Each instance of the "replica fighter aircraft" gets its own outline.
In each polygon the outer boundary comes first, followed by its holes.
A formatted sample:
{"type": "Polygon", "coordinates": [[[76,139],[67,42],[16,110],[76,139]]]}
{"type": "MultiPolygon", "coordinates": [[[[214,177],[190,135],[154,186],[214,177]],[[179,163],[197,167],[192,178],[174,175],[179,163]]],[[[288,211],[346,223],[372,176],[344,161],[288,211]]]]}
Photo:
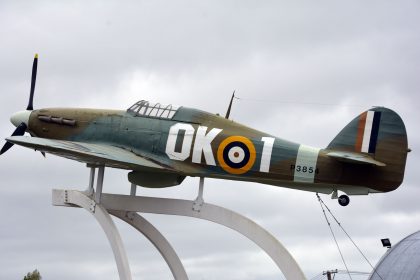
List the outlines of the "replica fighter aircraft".
{"type": "Polygon", "coordinates": [[[179,185],[188,176],[213,178],[254,182],[320,193],[331,194],[336,199],[338,190],[347,194],[338,198],[339,203],[344,206],[349,203],[349,195],[364,195],[392,191],[399,187],[403,180],[408,150],[405,125],[397,113],[384,107],[375,107],[364,112],[355,118],[323,149],[287,141],[245,126],[228,119],[232,101],[225,117],[190,108],[156,104],[145,101],[139,101],[126,110],[83,109],[65,108],[32,109],[37,67],[37,54],[34,60],[29,103],[26,110],[12,114],[11,121],[17,128],[1,150],[1,155],[15,144],[93,165],[117,168],[129,170],[128,179],[132,184],[150,188],[161,188],[179,185]],[[23,136],[27,131],[32,137],[23,136]]]}

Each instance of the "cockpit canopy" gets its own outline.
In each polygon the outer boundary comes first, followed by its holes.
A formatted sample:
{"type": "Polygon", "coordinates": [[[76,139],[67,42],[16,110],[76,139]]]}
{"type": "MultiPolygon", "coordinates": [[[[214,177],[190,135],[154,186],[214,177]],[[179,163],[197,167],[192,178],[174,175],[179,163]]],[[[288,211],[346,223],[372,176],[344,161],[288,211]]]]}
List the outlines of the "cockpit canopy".
{"type": "Polygon", "coordinates": [[[151,103],[145,100],[142,100],[137,102],[128,109],[127,108],[127,112],[134,114],[134,116],[150,117],[157,118],[168,119],[172,119],[175,114],[179,108],[178,106],[169,105],[165,105],[158,103],[151,103]]]}

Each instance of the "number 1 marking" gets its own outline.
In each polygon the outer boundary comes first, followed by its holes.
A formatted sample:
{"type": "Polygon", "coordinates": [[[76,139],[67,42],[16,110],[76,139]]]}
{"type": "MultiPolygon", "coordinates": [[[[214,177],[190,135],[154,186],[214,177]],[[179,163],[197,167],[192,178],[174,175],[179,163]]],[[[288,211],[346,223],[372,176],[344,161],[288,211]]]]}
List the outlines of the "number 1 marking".
{"type": "Polygon", "coordinates": [[[275,138],[271,137],[262,137],[261,141],[265,142],[264,143],[261,159],[260,172],[263,172],[268,173],[269,171],[271,159],[272,151],[275,138]]]}

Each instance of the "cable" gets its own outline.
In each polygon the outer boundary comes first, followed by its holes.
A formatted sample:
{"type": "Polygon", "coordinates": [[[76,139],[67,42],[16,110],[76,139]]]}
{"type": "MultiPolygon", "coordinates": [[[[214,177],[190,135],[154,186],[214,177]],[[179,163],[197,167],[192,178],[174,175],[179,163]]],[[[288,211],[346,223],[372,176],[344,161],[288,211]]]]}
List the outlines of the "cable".
{"type": "MultiPolygon", "coordinates": [[[[373,270],[373,273],[376,273],[380,279],[384,280],[383,279],[381,276],[373,266],[371,263],[363,253],[347,232],[333,214],[326,204],[325,204],[317,193],[317,196],[319,200],[319,202],[323,204],[335,221],[342,230],[353,244],[356,248],[373,270]]],[[[324,214],[325,216],[325,211],[324,214]]],[[[322,205],[321,206],[322,208],[322,205]]]]}
{"type": "Polygon", "coordinates": [[[320,274],[318,274],[314,276],[311,278],[309,279],[312,280],[318,280],[322,279],[322,275],[323,277],[322,273],[320,274]]]}
{"type": "Polygon", "coordinates": [[[310,280],[322,280],[326,278],[326,276],[321,273],[319,274],[318,274],[311,278],[310,280]]]}
{"type": "Polygon", "coordinates": [[[337,247],[344,265],[346,269],[348,275],[351,280],[352,280],[352,278],[349,272],[349,270],[345,261],[342,253],[338,243],[336,239],[335,235],[331,227],[331,225],[325,212],[323,205],[323,203],[318,193],[316,193],[316,197],[317,196],[322,210],[325,218],[330,230],[337,247]]]}
{"type": "MultiPolygon", "coordinates": [[[[352,271],[349,271],[350,274],[355,275],[370,275],[370,273],[368,272],[352,271]]],[[[347,272],[342,270],[338,270],[338,273],[347,273],[347,272]]]]}

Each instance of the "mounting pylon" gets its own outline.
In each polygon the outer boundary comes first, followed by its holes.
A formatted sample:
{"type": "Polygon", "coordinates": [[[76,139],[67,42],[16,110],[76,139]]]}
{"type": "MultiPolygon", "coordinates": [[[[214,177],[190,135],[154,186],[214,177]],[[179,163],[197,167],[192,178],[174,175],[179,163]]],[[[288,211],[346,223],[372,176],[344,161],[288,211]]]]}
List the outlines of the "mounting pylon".
{"type": "Polygon", "coordinates": [[[231,210],[215,205],[205,203],[203,197],[204,179],[200,177],[200,188],[198,198],[193,201],[188,200],[135,196],[135,185],[131,189],[131,195],[122,195],[102,193],[102,187],[104,171],[101,167],[98,173],[98,184],[96,193],[92,189],[94,184],[92,179],[95,175],[94,167],[92,167],[88,190],[84,192],[75,190],[53,190],[52,197],[53,205],[59,206],[82,207],[91,213],[99,223],[104,231],[112,248],[121,280],[131,280],[132,278],[127,256],[120,234],[113,221],[110,214],[123,220],[135,228],[147,238],[156,248],[164,258],[176,280],[188,279],[184,266],[173,248],[168,241],[153,225],[136,212],[170,215],[186,216],[211,221],[228,227],[240,233],[252,241],[268,254],[288,280],[302,280],[306,279],[301,269],[288,251],[276,238],[263,228],[251,220],[231,210]]]}

